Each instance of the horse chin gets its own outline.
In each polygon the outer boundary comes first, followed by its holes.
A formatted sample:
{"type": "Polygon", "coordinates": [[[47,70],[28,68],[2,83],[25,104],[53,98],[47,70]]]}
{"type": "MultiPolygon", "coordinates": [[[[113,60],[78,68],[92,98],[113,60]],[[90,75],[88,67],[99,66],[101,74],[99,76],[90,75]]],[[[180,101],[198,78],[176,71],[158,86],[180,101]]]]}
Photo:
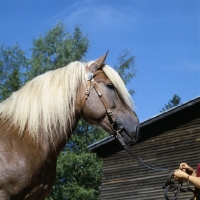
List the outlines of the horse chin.
{"type": "Polygon", "coordinates": [[[139,132],[139,128],[138,128],[135,134],[134,135],[133,137],[132,134],[128,134],[125,129],[123,132],[122,130],[121,135],[123,139],[127,146],[128,145],[132,145],[136,144],[138,140],[140,137],[139,132]]]}
{"type": "Polygon", "coordinates": [[[137,143],[138,139],[138,137],[135,138],[130,141],[130,145],[133,145],[137,143]]]}
{"type": "Polygon", "coordinates": [[[131,138],[129,136],[127,140],[125,140],[125,144],[131,146],[137,143],[138,139],[139,138],[131,138]]]}

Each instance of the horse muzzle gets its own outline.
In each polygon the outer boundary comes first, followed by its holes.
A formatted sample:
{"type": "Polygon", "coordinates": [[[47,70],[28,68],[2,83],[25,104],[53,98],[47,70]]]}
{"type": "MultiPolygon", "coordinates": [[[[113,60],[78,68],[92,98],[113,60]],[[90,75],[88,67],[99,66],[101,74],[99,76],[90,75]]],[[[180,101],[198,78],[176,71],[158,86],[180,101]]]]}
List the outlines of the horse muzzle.
{"type": "Polygon", "coordinates": [[[140,137],[140,133],[139,135],[140,129],[140,125],[135,125],[135,126],[131,128],[131,132],[129,132],[121,125],[116,122],[112,124],[112,128],[115,133],[115,134],[119,134],[121,135],[123,139],[126,144],[135,144],[138,140],[140,137]]]}

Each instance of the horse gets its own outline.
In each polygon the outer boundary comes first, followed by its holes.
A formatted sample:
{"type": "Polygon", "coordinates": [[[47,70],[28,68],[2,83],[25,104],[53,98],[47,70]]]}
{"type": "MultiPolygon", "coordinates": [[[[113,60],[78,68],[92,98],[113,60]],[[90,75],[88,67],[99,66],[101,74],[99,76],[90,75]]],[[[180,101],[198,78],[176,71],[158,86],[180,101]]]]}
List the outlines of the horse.
{"type": "Polygon", "coordinates": [[[62,68],[47,72],[39,76],[28,82],[21,88],[5,100],[0,103],[0,200],[42,200],[46,198],[50,192],[54,182],[56,174],[56,164],[58,156],[62,149],[70,138],[80,118],[84,118],[88,123],[100,126],[110,134],[113,135],[119,130],[126,144],[136,143],[139,133],[139,120],[133,108],[133,102],[122,80],[116,71],[104,63],[107,53],[93,62],[84,63],[77,61],[73,62],[62,68]]]}

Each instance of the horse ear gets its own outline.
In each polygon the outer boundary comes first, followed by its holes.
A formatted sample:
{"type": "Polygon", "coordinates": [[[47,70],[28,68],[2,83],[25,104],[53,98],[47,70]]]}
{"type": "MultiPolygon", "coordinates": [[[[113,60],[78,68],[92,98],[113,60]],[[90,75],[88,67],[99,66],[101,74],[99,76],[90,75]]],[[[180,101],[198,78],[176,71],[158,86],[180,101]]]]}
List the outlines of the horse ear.
{"type": "Polygon", "coordinates": [[[96,71],[102,69],[103,65],[109,51],[107,51],[106,54],[97,59],[96,61],[89,66],[90,70],[90,72],[94,73],[96,71]]]}
{"type": "Polygon", "coordinates": [[[101,69],[102,65],[103,67],[104,62],[106,59],[107,55],[109,51],[107,51],[106,54],[97,59],[95,62],[98,66],[98,69],[101,69]]]}

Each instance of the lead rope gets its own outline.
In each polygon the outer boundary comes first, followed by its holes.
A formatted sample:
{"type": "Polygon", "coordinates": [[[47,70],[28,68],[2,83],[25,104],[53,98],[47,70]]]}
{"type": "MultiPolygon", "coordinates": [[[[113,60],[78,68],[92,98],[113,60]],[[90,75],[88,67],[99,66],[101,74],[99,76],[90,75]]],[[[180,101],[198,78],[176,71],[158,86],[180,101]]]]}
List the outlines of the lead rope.
{"type": "Polygon", "coordinates": [[[117,133],[115,137],[116,137],[127,152],[140,163],[146,167],[153,170],[162,171],[167,171],[171,172],[172,171],[167,168],[160,168],[150,164],[148,162],[144,161],[139,157],[132,152],[125,143],[122,138],[121,134],[120,134],[118,130],[117,133]]]}
{"type": "Polygon", "coordinates": [[[177,184],[176,185],[174,181],[172,181],[173,176],[173,172],[170,172],[170,173],[167,180],[166,181],[163,186],[163,189],[165,189],[164,194],[164,195],[166,199],[166,200],[170,200],[168,196],[168,192],[175,192],[174,197],[172,200],[176,200],[177,199],[180,192],[192,192],[193,194],[193,196],[188,200],[194,200],[195,195],[195,191],[189,187],[189,182],[187,182],[187,188],[185,189],[182,188],[183,182],[181,181],[177,184]]]}
{"type": "Polygon", "coordinates": [[[183,182],[179,181],[176,185],[175,181],[172,180],[174,171],[171,171],[171,170],[167,168],[163,168],[157,167],[148,163],[149,162],[144,161],[139,157],[132,152],[128,147],[123,140],[122,136],[121,135],[118,130],[115,130],[116,134],[115,136],[121,144],[126,151],[135,159],[141,164],[146,167],[153,170],[160,171],[166,171],[170,172],[170,173],[167,180],[162,187],[164,190],[164,195],[166,199],[166,200],[170,200],[169,198],[168,196],[168,192],[175,192],[174,197],[172,200],[177,200],[180,192],[191,192],[193,193],[193,197],[188,200],[193,200],[195,195],[193,189],[189,188],[189,185],[187,181],[187,189],[184,189],[182,188],[183,182]]]}

